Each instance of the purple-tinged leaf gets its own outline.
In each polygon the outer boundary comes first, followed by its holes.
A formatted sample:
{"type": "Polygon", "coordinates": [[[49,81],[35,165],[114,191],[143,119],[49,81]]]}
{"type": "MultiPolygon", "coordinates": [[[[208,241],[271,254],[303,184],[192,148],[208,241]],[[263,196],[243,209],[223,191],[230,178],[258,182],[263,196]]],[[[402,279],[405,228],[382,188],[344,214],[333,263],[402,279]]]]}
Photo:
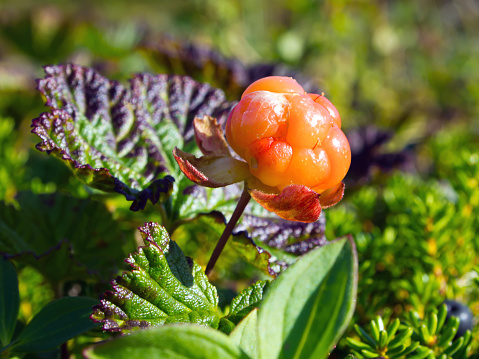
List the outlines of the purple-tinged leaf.
{"type": "Polygon", "coordinates": [[[95,307],[92,319],[103,324],[103,330],[127,332],[138,329],[170,323],[195,323],[217,328],[219,324],[219,317],[216,311],[218,300],[215,287],[210,284],[201,267],[185,256],[176,243],[170,239],[165,229],[155,223],[148,223],[139,229],[146,246],[139,248],[137,252],[130,255],[126,262],[131,265],[131,270],[125,273],[112,282],[113,291],[105,292],[100,305],[95,307]]]}
{"type": "Polygon", "coordinates": [[[372,125],[360,128],[348,132],[347,135],[351,150],[351,166],[345,180],[347,184],[363,184],[369,181],[374,168],[387,172],[395,168],[401,168],[405,170],[412,170],[414,167],[412,155],[406,150],[390,153],[383,153],[381,147],[387,144],[391,139],[393,134],[385,130],[381,130],[372,125]]]}
{"type": "Polygon", "coordinates": [[[232,98],[239,98],[244,90],[253,82],[263,77],[270,76],[287,76],[295,78],[308,93],[322,93],[309,77],[287,66],[275,63],[246,65],[234,58],[228,58],[213,49],[193,43],[181,42],[166,37],[154,38],[145,44],[145,50],[150,56],[154,65],[158,66],[168,72],[181,73],[202,81],[206,81],[224,90],[232,98]]]}
{"type": "Polygon", "coordinates": [[[52,109],[33,120],[32,131],[42,139],[37,148],[64,160],[77,176],[89,186],[105,191],[120,193],[133,202],[131,210],[143,209],[148,199],[153,203],[164,201],[171,195],[174,178],[179,173],[172,152],[173,148],[191,146],[194,135],[192,124],[195,117],[212,116],[224,121],[229,110],[234,104],[226,101],[222,91],[183,76],[138,74],[131,79],[129,90],[117,82],[106,79],[92,69],[74,65],[46,66],[44,78],[38,81],[38,88],[46,99],[46,105],[52,109]]]}
{"type": "Polygon", "coordinates": [[[309,223],[295,222],[286,220],[279,218],[254,216],[249,214],[243,216],[242,222],[237,226],[236,231],[245,230],[259,245],[264,247],[283,251],[289,254],[296,255],[301,255],[316,247],[324,245],[327,241],[324,234],[326,223],[324,216],[320,216],[316,222],[309,223]]]}
{"type": "Polygon", "coordinates": [[[327,241],[324,234],[325,228],[325,217],[321,215],[316,222],[308,223],[288,221],[272,215],[268,212],[256,213],[253,216],[249,210],[249,213],[244,215],[241,222],[236,226],[232,243],[237,251],[242,257],[273,277],[285,270],[288,266],[292,264],[301,256],[313,249],[325,245],[327,241]]]}
{"type": "Polygon", "coordinates": [[[102,203],[91,200],[78,199],[60,194],[48,195],[38,195],[28,192],[19,192],[17,199],[19,210],[0,201],[0,253],[8,257],[14,257],[16,261],[31,265],[39,270],[52,284],[56,284],[66,279],[84,279],[85,275],[99,277],[106,280],[116,271],[125,255],[122,248],[123,241],[123,234],[107,209],[102,203]]]}

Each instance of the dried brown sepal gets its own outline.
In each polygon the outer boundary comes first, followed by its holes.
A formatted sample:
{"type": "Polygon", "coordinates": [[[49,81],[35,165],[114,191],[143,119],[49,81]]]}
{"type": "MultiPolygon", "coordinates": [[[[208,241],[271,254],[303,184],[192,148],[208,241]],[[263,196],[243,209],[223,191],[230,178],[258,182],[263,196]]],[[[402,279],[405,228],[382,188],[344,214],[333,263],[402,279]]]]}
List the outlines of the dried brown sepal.
{"type": "Polygon", "coordinates": [[[321,193],[319,199],[320,204],[323,209],[329,208],[330,207],[338,203],[342,199],[344,194],[345,185],[342,181],[335,186],[321,193]]]}
{"type": "Polygon", "coordinates": [[[175,148],[173,154],[181,170],[190,180],[199,185],[212,188],[223,187],[246,180],[250,176],[248,166],[245,162],[237,160],[232,157],[226,156],[204,156],[197,158],[193,155],[175,148]]]}
{"type": "Polygon", "coordinates": [[[199,148],[204,155],[231,156],[229,148],[223,133],[223,130],[220,124],[218,124],[217,119],[206,115],[202,118],[198,117],[194,119],[193,125],[196,141],[199,148]]]}
{"type": "Polygon", "coordinates": [[[285,188],[280,194],[270,193],[266,193],[253,188],[249,189],[251,196],[262,206],[266,209],[276,214],[280,217],[287,220],[310,223],[317,221],[321,213],[321,206],[318,193],[305,186],[299,185],[291,185],[285,188]]]}

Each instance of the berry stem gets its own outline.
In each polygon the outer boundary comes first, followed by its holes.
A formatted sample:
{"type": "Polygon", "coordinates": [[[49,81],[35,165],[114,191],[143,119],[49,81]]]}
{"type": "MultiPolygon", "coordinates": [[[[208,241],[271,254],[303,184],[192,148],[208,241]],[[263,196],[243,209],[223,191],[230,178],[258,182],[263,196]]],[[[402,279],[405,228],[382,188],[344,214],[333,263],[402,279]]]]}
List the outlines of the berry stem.
{"type": "Polygon", "coordinates": [[[243,213],[246,206],[251,198],[251,196],[247,190],[245,184],[245,187],[234,211],[225,229],[216,245],[216,246],[210,258],[205,271],[206,275],[209,276],[214,267],[216,262],[219,257],[229,238],[233,230],[239,219],[243,213]]]}

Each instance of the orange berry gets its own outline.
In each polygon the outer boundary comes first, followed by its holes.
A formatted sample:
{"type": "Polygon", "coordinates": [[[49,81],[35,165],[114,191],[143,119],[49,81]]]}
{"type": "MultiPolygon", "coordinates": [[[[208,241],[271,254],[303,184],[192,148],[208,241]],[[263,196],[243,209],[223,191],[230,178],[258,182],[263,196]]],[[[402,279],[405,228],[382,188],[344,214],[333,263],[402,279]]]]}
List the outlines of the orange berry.
{"type": "Polygon", "coordinates": [[[322,146],[322,147],[327,153],[331,166],[331,171],[328,179],[324,182],[312,189],[319,192],[330,188],[342,181],[346,174],[350,166],[351,160],[351,153],[348,141],[341,129],[334,125],[330,129],[328,136],[322,146]]]}
{"type": "Polygon", "coordinates": [[[304,94],[305,92],[303,88],[297,82],[297,81],[290,77],[274,76],[270,76],[268,77],[262,78],[254,82],[246,88],[242,96],[243,99],[246,95],[256,91],[268,91],[276,93],[295,93],[304,94]]]}
{"type": "Polygon", "coordinates": [[[291,105],[288,129],[286,139],[289,144],[295,148],[307,148],[312,149],[319,145],[323,142],[327,135],[331,126],[332,119],[326,109],[320,105],[316,104],[308,95],[298,95],[296,96],[291,96],[289,100],[291,105]]]}
{"type": "Polygon", "coordinates": [[[264,184],[281,190],[292,183],[307,186],[320,193],[340,183],[349,169],[351,158],[349,143],[340,128],[342,121],[337,110],[325,96],[313,94],[306,94],[303,88],[294,80],[288,77],[271,76],[261,79],[250,85],[244,93],[241,100],[229,115],[226,125],[226,138],[233,150],[247,162],[252,175],[264,184]]]}
{"type": "Polygon", "coordinates": [[[250,172],[262,182],[267,185],[274,187],[278,186],[283,180],[283,175],[286,171],[290,163],[293,152],[292,147],[286,142],[269,137],[257,140],[247,146],[244,157],[249,166],[250,172]]]}
{"type": "Polygon", "coordinates": [[[287,120],[289,116],[290,104],[283,95],[265,91],[258,91],[244,97],[232,111],[227,121],[226,132],[227,141],[236,153],[243,157],[244,149],[253,142],[259,139],[267,137],[273,137],[281,139],[285,137],[287,129],[287,120]]]}
{"type": "Polygon", "coordinates": [[[335,106],[328,100],[325,96],[316,94],[308,94],[314,101],[316,103],[324,107],[329,113],[331,117],[339,128],[341,128],[341,118],[339,113],[335,106]]]}
{"type": "Polygon", "coordinates": [[[286,172],[285,177],[286,181],[284,181],[283,186],[284,187],[291,184],[297,184],[304,185],[308,187],[315,187],[327,179],[330,175],[331,168],[328,156],[325,150],[319,147],[315,149],[301,148],[293,148],[293,153],[290,164],[286,172]]]}

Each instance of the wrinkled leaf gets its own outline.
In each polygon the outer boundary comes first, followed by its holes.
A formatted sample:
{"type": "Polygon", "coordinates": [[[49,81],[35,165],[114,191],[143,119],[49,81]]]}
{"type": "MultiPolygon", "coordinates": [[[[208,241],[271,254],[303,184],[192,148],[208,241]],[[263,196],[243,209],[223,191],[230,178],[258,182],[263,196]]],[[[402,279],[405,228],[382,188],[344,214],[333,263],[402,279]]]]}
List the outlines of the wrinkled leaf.
{"type": "Polygon", "coordinates": [[[215,287],[210,284],[201,267],[185,256],[177,244],[170,239],[165,229],[155,223],[149,223],[140,229],[145,246],[139,248],[137,253],[131,254],[127,261],[132,268],[112,282],[113,291],[104,293],[101,304],[96,307],[92,316],[95,321],[103,322],[103,330],[128,332],[135,329],[161,325],[167,323],[195,323],[210,326],[214,328],[218,327],[219,317],[216,311],[218,299],[215,287]]]}
{"type": "Polygon", "coordinates": [[[284,267],[284,262],[279,261],[266,250],[256,244],[249,236],[247,232],[241,231],[242,232],[233,233],[232,244],[234,248],[241,257],[268,275],[275,277],[284,267]]]}
{"type": "Polygon", "coordinates": [[[302,257],[273,282],[260,308],[258,318],[258,336],[259,340],[258,349],[258,358],[326,358],[331,350],[346,328],[352,316],[354,310],[357,286],[357,261],[354,242],[345,238],[337,240],[314,250],[302,257]]]}
{"type": "Polygon", "coordinates": [[[264,213],[257,213],[257,215],[248,214],[243,216],[243,220],[236,228],[237,231],[245,230],[260,246],[264,245],[268,248],[280,249],[290,254],[297,255],[301,255],[318,246],[322,246],[326,243],[325,232],[326,221],[324,215],[320,216],[317,221],[310,223],[295,222],[286,220],[264,213]]]}
{"type": "Polygon", "coordinates": [[[257,344],[258,340],[257,325],[257,315],[258,309],[254,308],[235,328],[231,333],[230,337],[237,346],[238,346],[247,354],[252,358],[257,358],[257,344]]]}
{"type": "Polygon", "coordinates": [[[226,101],[223,92],[208,85],[198,83],[187,77],[168,75],[153,75],[143,74],[135,75],[130,82],[130,90],[115,81],[110,81],[91,69],[74,65],[46,66],[46,76],[37,83],[51,111],[40,115],[32,124],[33,132],[42,139],[37,148],[64,160],[77,176],[89,186],[105,191],[122,193],[128,200],[133,201],[132,210],[143,209],[148,199],[153,203],[165,201],[171,194],[174,178],[178,174],[172,151],[175,146],[182,148],[193,141],[194,131],[191,124],[194,118],[208,115],[223,119],[233,104],[226,101]]]}
{"type": "Polygon", "coordinates": [[[65,297],[48,304],[33,318],[16,339],[11,349],[16,352],[33,352],[46,351],[54,348],[74,337],[98,326],[89,317],[93,306],[98,303],[98,300],[86,297],[65,297]]]}
{"type": "Polygon", "coordinates": [[[0,346],[6,346],[9,344],[13,334],[17,320],[20,302],[18,286],[18,279],[16,271],[13,265],[8,261],[2,257],[0,257],[0,346]]]}
{"type": "Polygon", "coordinates": [[[212,329],[193,325],[168,325],[163,327],[153,328],[145,331],[141,331],[93,346],[86,349],[83,354],[88,359],[128,359],[137,358],[160,359],[168,358],[171,359],[201,359],[210,358],[233,359],[248,359],[249,357],[239,349],[227,335],[212,329]]]}
{"type": "Polygon", "coordinates": [[[20,192],[16,199],[19,205],[19,210],[0,202],[0,252],[21,262],[35,267],[53,283],[57,283],[63,280],[84,278],[85,274],[98,275],[104,279],[108,279],[116,270],[125,256],[121,246],[123,242],[123,234],[107,209],[104,204],[91,200],[79,199],[60,194],[42,195],[36,195],[30,192],[20,192]]]}

